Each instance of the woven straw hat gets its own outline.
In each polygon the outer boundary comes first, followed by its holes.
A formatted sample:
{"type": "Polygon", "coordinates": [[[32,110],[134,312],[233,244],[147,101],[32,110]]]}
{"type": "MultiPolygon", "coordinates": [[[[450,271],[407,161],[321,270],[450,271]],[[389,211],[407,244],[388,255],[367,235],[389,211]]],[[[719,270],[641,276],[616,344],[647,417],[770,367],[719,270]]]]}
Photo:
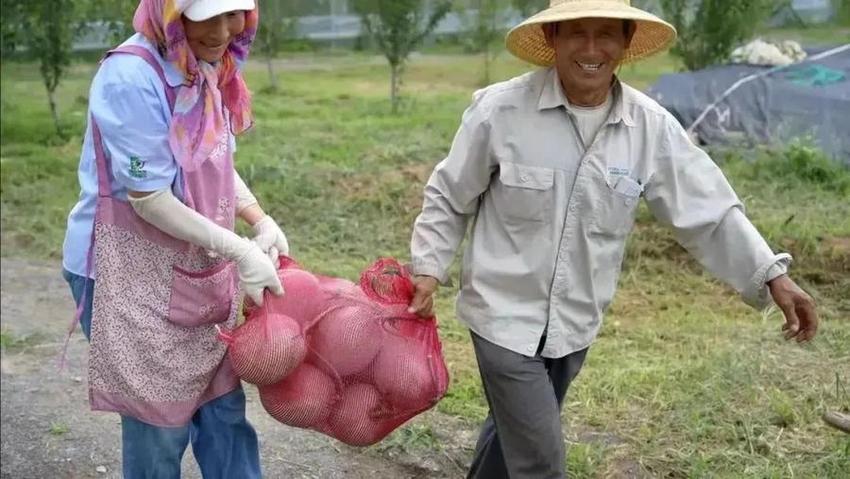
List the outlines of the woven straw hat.
{"type": "Polygon", "coordinates": [[[506,39],[507,49],[514,55],[521,59],[540,66],[551,66],[555,60],[554,50],[547,44],[542,27],[545,24],[590,17],[632,20],[638,25],[636,31],[622,61],[624,63],[638,60],[664,50],[672,44],[677,34],[674,27],[656,16],[637,8],[631,7],[630,0],[550,0],[550,7],[529,18],[508,32],[506,39]]]}

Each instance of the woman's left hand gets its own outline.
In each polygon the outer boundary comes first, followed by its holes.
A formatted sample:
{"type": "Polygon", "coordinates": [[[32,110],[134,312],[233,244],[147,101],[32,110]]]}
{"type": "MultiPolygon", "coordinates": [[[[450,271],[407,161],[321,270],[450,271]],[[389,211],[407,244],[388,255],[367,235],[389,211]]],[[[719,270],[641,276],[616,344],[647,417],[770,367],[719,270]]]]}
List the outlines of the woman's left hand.
{"type": "Polygon", "coordinates": [[[279,255],[289,255],[289,245],[285,234],[271,216],[266,215],[260,220],[252,226],[255,234],[252,240],[268,255],[274,264],[277,264],[279,255]]]}

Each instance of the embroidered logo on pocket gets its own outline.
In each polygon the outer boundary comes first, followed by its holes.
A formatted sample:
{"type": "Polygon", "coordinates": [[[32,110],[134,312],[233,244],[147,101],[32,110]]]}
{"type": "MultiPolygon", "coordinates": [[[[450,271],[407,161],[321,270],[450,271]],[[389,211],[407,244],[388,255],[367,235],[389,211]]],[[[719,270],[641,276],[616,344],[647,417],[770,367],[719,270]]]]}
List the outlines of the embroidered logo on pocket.
{"type": "Polygon", "coordinates": [[[146,178],[147,174],[144,168],[146,162],[140,160],[140,158],[136,156],[129,156],[130,164],[128,172],[130,176],[137,179],[141,179],[146,178]]]}

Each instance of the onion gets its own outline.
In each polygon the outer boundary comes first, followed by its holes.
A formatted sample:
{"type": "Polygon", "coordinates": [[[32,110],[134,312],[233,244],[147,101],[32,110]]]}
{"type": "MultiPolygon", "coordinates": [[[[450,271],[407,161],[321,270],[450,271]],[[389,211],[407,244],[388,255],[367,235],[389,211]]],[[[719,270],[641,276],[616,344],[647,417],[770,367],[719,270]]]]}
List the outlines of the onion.
{"type": "Polygon", "coordinates": [[[348,295],[362,293],[358,284],[356,284],[344,278],[329,278],[321,278],[319,281],[323,289],[333,296],[348,295]]]}
{"type": "Polygon", "coordinates": [[[328,424],[329,432],[332,436],[345,443],[354,446],[367,446],[377,442],[390,432],[381,420],[371,417],[379,410],[381,398],[379,393],[372,385],[361,383],[355,383],[345,389],[340,400],[337,404],[328,424]]]}
{"type": "Polygon", "coordinates": [[[430,405],[437,394],[430,367],[430,360],[425,353],[423,345],[414,340],[392,335],[388,335],[384,342],[383,346],[375,361],[373,368],[374,381],[375,385],[384,396],[387,401],[400,411],[407,411],[418,410],[430,405]]]}
{"type": "Polygon", "coordinates": [[[376,356],[381,345],[383,332],[373,312],[368,308],[356,306],[346,306],[332,310],[319,321],[309,338],[310,346],[314,352],[332,366],[340,377],[358,373],[368,366],[376,356]]]}
{"type": "Polygon", "coordinates": [[[266,411],[273,417],[280,422],[294,427],[307,428],[319,426],[329,417],[331,409],[338,398],[335,384],[332,378],[316,367],[308,363],[304,363],[290,375],[279,382],[269,386],[259,387],[261,402],[266,411]]]}
{"type": "Polygon", "coordinates": [[[286,269],[277,271],[285,291],[283,296],[266,295],[267,303],[263,306],[269,311],[285,314],[291,317],[303,326],[307,326],[318,316],[325,304],[325,296],[316,277],[309,272],[298,269],[286,269]]]}
{"type": "Polygon", "coordinates": [[[243,381],[258,385],[265,385],[275,383],[292,372],[305,358],[307,351],[305,339],[297,322],[288,316],[276,314],[263,314],[245,322],[229,334],[229,341],[228,355],[234,371],[243,381]]]}

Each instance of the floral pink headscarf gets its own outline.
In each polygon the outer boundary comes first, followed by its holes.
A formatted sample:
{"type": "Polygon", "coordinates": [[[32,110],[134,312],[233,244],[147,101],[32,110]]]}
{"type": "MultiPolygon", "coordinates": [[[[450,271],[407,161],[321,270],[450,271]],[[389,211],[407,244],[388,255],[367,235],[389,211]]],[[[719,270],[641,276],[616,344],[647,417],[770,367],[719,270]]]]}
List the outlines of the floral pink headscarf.
{"type": "Polygon", "coordinates": [[[229,144],[228,123],[233,134],[238,135],[252,126],[251,97],[239,69],[240,64],[245,61],[257,31],[258,21],[258,8],[246,13],[244,30],[231,43],[221,61],[213,65],[196,59],[187,42],[182,21],[182,12],[195,0],[141,0],[133,20],[134,29],[159,47],[165,59],[175,65],[187,80],[178,87],[169,136],[169,143],[179,165],[188,172],[194,170],[224,145],[229,144]],[[222,103],[229,113],[229,122],[225,121],[222,103]]]}

